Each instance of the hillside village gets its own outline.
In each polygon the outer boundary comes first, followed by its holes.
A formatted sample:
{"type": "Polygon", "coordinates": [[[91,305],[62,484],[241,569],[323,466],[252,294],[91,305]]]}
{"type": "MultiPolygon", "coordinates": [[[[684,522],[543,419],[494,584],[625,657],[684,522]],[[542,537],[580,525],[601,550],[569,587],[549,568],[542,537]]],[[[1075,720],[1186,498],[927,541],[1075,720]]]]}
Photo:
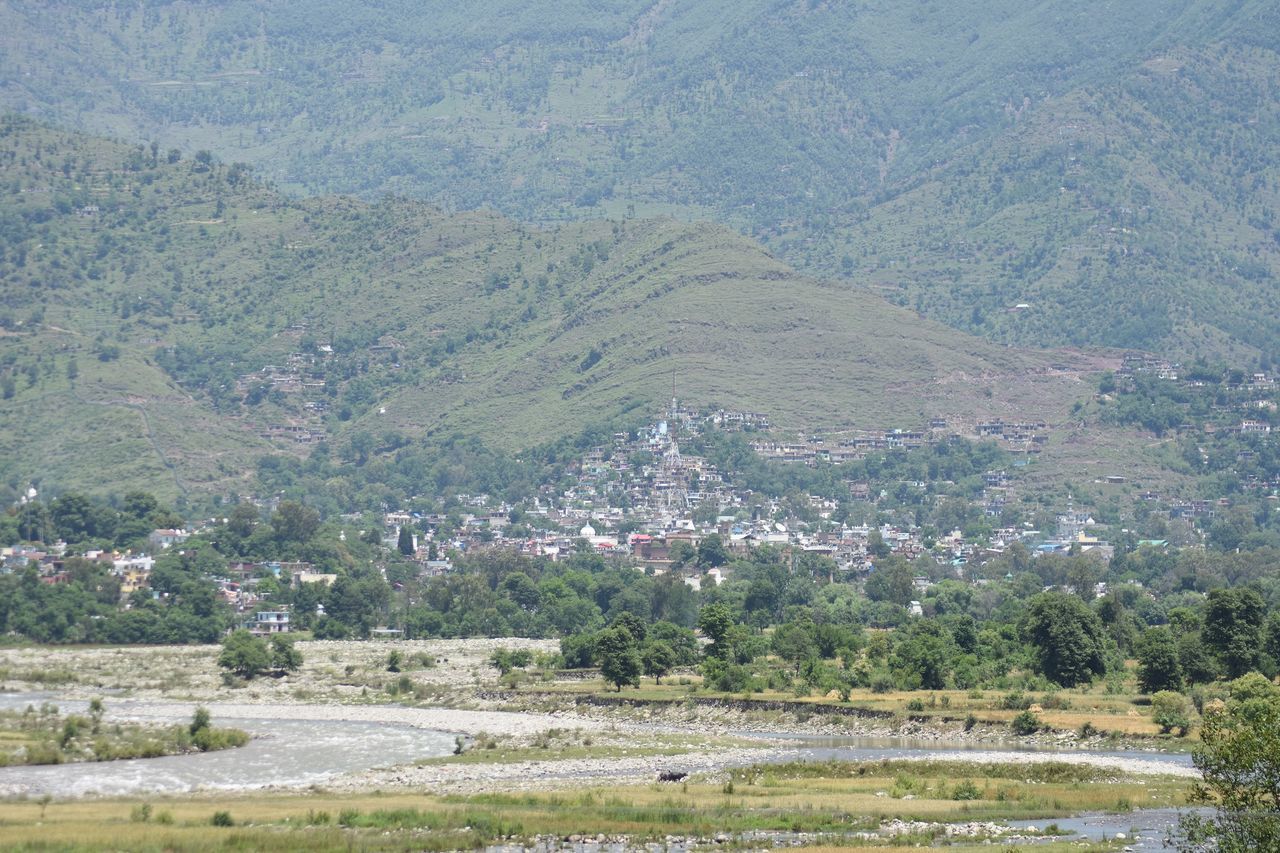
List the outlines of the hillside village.
{"type": "MultiPolygon", "coordinates": [[[[457,496],[450,509],[387,508],[370,531],[367,514],[343,516],[339,538],[373,538],[414,566],[420,578],[450,574],[455,556],[495,548],[553,561],[585,551],[632,562],[638,569],[657,575],[676,572],[694,589],[724,581],[731,571],[730,559],[767,544],[799,558],[823,559],[831,580],[864,580],[874,569],[874,558],[895,554],[915,563],[920,594],[945,577],[984,583],[981,573],[970,570],[1019,543],[1031,553],[1089,553],[1106,562],[1113,551],[1090,515],[1070,509],[1057,517],[1055,529],[1045,531],[999,521],[1016,490],[1017,468],[1026,465],[1026,455],[1039,452],[1049,428],[1044,424],[977,423],[964,428],[935,418],[925,429],[887,429],[785,442],[772,438],[765,414],[719,410],[703,414],[673,401],[661,417],[635,434],[617,433],[609,445],[592,448],[573,464],[568,487],[544,484],[532,500],[516,506],[483,494],[457,496]],[[989,521],[989,533],[967,535],[959,529],[935,532],[888,512],[883,523],[874,522],[877,504],[889,495],[867,482],[847,481],[847,502],[809,494],[800,513],[792,502],[753,491],[703,457],[682,451],[706,431],[745,433],[759,459],[805,466],[838,465],[880,452],[907,452],[939,443],[983,441],[999,444],[1012,466],[984,472],[978,502],[989,521]],[[707,545],[723,551],[724,564],[692,570],[691,556],[707,545]],[[867,522],[839,518],[842,502],[865,505],[867,522]]],[[[271,602],[280,585],[333,584],[339,576],[304,561],[236,560],[211,573],[220,597],[255,634],[289,631],[289,613],[271,602]]],[[[181,548],[189,537],[214,529],[226,520],[214,518],[186,530],[156,529],[149,538],[150,554],[89,550],[79,556],[105,565],[119,580],[122,603],[146,588],[156,554],[181,548]]],[[[44,584],[68,583],[65,542],[42,547],[16,545],[1,552],[3,571],[15,573],[34,561],[44,584]]],[[[261,500],[261,508],[274,510],[274,501],[261,500]]]]}

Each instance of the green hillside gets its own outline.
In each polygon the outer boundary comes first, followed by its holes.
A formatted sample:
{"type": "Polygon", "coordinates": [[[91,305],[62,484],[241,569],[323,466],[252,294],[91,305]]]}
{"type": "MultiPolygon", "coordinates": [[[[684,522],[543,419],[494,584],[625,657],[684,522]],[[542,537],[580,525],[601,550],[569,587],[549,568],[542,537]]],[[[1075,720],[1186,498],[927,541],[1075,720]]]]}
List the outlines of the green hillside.
{"type": "Polygon", "coordinates": [[[1280,163],[1274,143],[1280,132],[1280,110],[1273,94],[1280,88],[1280,55],[1269,49],[1220,47],[1204,51],[1169,51],[1112,86],[1077,92],[1042,107],[993,145],[976,145],[905,192],[874,207],[860,220],[845,220],[825,242],[804,249],[815,260],[845,257],[892,299],[949,323],[1007,341],[1083,345],[1155,346],[1182,356],[1220,356],[1235,364],[1261,356],[1263,367],[1280,357],[1276,273],[1280,268],[1280,163]]]}
{"type": "Polygon", "coordinates": [[[753,235],[792,265],[860,287],[887,287],[895,300],[952,325],[1023,345],[1083,343],[1216,352],[1268,350],[1273,340],[1275,245],[1270,218],[1278,14],[1266,0],[1136,0],[1132,2],[771,2],[752,0],[520,3],[498,0],[467,4],[287,2],[9,3],[0,3],[0,19],[10,36],[0,62],[0,104],[93,131],[246,161],[289,193],[411,196],[450,210],[492,208],[518,220],[543,222],[654,217],[718,221],[753,235]],[[1025,301],[1034,309],[1012,318],[999,312],[1025,301]]]}
{"type": "Polygon", "coordinates": [[[569,224],[550,230],[523,227],[491,214],[446,215],[417,202],[393,200],[373,205],[342,198],[291,200],[255,182],[242,168],[58,131],[11,115],[0,126],[2,362],[4,366],[3,479],[11,489],[29,481],[114,492],[130,485],[199,493],[235,490],[263,452],[307,453],[316,442],[357,463],[417,441],[443,441],[459,431],[510,451],[540,445],[622,415],[647,416],[669,395],[674,375],[680,396],[696,405],[756,410],[789,428],[918,426],[928,416],[1055,418],[1085,389],[1080,375],[1096,366],[1073,354],[1029,354],[964,336],[868,294],[802,277],[749,240],[717,226],[663,220],[569,224]]]}

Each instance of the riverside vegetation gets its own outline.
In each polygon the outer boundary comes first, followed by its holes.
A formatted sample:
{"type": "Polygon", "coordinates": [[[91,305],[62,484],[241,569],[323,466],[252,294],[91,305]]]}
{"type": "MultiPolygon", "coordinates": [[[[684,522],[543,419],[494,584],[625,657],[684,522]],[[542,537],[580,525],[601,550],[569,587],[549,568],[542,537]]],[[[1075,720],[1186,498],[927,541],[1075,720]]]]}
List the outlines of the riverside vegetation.
{"type": "Polygon", "coordinates": [[[44,703],[38,708],[29,705],[25,711],[0,711],[0,766],[54,764],[89,761],[104,761],[155,757],[195,752],[205,752],[242,746],[250,740],[248,734],[237,729],[212,727],[208,710],[198,709],[189,725],[158,726],[104,720],[105,704],[96,698],[90,702],[87,714],[63,714],[52,704],[44,703]]]}
{"type": "Polygon", "coordinates": [[[951,850],[981,849],[984,839],[1044,839],[1046,849],[1111,850],[1110,844],[1082,845],[1074,838],[1055,845],[1052,820],[1041,829],[1019,832],[1002,823],[1007,819],[1060,817],[1077,811],[1180,804],[1185,789],[1181,783],[1143,779],[1119,779],[1113,774],[1047,763],[1014,766],[889,761],[881,762],[751,766],[714,779],[696,779],[680,784],[578,785],[576,791],[501,793],[441,797],[394,793],[336,795],[323,792],[130,801],[0,804],[10,841],[19,846],[53,842],[73,850],[92,847],[94,824],[109,826],[121,845],[131,848],[161,845],[174,849],[202,849],[227,842],[278,849],[344,849],[356,844],[368,849],[400,849],[409,840],[418,849],[464,849],[507,841],[559,843],[559,839],[605,838],[635,846],[677,838],[708,842],[836,844],[858,850],[892,844],[928,845],[945,838],[951,850]]]}

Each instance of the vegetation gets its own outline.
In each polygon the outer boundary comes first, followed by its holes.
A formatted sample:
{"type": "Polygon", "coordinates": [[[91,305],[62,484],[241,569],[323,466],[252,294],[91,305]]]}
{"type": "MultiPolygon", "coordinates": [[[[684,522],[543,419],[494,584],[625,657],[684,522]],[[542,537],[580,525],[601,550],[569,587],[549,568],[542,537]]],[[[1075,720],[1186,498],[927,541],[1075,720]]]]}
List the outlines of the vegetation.
{"type": "MultiPolygon", "coordinates": [[[[1272,159],[1275,9],[1266,2],[1080,3],[1068,17],[1047,6],[961,2],[929,7],[719,1],[674,9],[641,2],[550,4],[492,0],[427,16],[410,3],[342,8],[311,0],[251,11],[205,2],[122,11],[106,20],[74,2],[14,10],[12,68],[33,70],[4,99],[10,106],[142,140],[135,165],[166,159],[170,148],[199,149],[227,162],[245,161],[294,190],[416,196],[457,209],[491,208],[534,221],[664,214],[720,219],[760,235],[790,261],[879,288],[930,316],[1004,340],[1216,350],[1241,344],[1273,353],[1275,307],[1265,282],[1276,272],[1272,159]]],[[[584,365],[608,349],[590,340],[572,361],[584,365]]]]}
{"type": "MultiPolygon", "coordinates": [[[[1080,811],[1112,810],[1129,801],[1170,807],[1181,802],[1184,784],[1165,780],[1130,780],[1072,765],[1053,764],[980,765],[893,761],[754,766],[733,770],[729,783],[692,779],[682,785],[654,784],[621,787],[586,785],[564,790],[441,796],[387,792],[355,795],[274,793],[144,802],[89,800],[53,803],[43,817],[35,801],[0,804],[8,842],[16,846],[55,842],[67,849],[90,849],[107,828],[118,846],[196,849],[233,835],[247,846],[289,850],[342,850],[355,843],[369,849],[456,849],[483,846],[504,837],[530,843],[539,838],[563,838],[571,834],[622,836],[639,843],[675,835],[711,838],[718,834],[758,838],[757,833],[821,832],[833,843],[866,844],[856,836],[894,818],[931,822],[920,836],[904,836],[898,841],[926,844],[945,831],[944,822],[1013,819],[1047,819],[1080,811]],[[133,818],[142,805],[152,805],[146,820],[133,818]],[[219,828],[210,833],[215,814],[219,828]]],[[[984,838],[950,840],[949,849],[969,853],[991,848],[984,838]]],[[[1057,844],[1049,837],[1042,846],[1048,851],[1095,850],[1074,840],[1057,844]]]]}
{"type": "Polygon", "coordinates": [[[101,699],[93,699],[87,715],[60,713],[57,707],[47,703],[39,707],[29,706],[23,711],[0,711],[0,766],[53,764],[147,758],[199,751],[203,752],[242,746],[248,742],[249,735],[241,730],[211,727],[208,713],[199,708],[191,726],[158,726],[104,721],[105,708],[101,699]]]}
{"type": "Polygon", "coordinates": [[[268,639],[254,635],[243,628],[229,634],[222,640],[222,650],[218,657],[218,665],[230,673],[245,679],[251,679],[269,671],[277,675],[298,670],[302,663],[301,653],[294,647],[294,639],[285,634],[274,634],[268,639]]]}
{"type": "Polygon", "coordinates": [[[1193,813],[1183,816],[1179,849],[1190,851],[1210,850],[1239,851],[1274,849],[1280,842],[1280,810],[1276,781],[1280,776],[1280,689],[1259,675],[1249,675],[1231,682],[1226,701],[1218,700],[1206,708],[1200,745],[1193,754],[1196,766],[1203,774],[1203,782],[1194,789],[1191,801],[1215,807],[1211,817],[1193,813]]]}

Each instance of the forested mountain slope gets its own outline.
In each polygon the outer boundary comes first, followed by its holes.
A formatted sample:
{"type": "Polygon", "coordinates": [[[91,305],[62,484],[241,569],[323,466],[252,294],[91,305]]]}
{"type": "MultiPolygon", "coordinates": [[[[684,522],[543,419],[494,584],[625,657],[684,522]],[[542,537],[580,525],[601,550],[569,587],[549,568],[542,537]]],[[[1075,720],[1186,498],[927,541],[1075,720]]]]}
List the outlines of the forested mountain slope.
{"type": "Polygon", "coordinates": [[[1268,49],[1220,47],[1202,51],[1169,51],[1112,86],[1075,93],[1044,105],[993,144],[976,144],[911,188],[831,232],[831,241],[804,249],[816,263],[841,257],[881,286],[889,297],[948,323],[1009,341],[1157,347],[1179,355],[1223,356],[1238,364],[1260,353],[1263,369],[1280,357],[1280,318],[1276,274],[1280,267],[1280,158],[1275,143],[1280,136],[1280,56],[1268,49]]]}
{"type": "Polygon", "coordinates": [[[786,261],[860,286],[890,286],[896,299],[956,326],[1021,344],[1094,343],[1194,351],[1269,350],[1276,335],[1266,321],[1237,319],[1243,311],[1276,316],[1271,149],[1280,11],[1266,0],[1136,0],[1132,2],[830,2],[759,0],[470,3],[162,2],[122,5],[85,0],[36,3],[7,0],[0,7],[7,38],[0,64],[2,104],[97,131],[247,161],[287,191],[409,195],[451,210],[492,207],[526,222],[667,214],[720,221],[759,237],[786,261]],[[1020,302],[1032,306],[1015,319],[996,315],[1020,302]]]}
{"type": "Polygon", "coordinates": [[[919,426],[926,417],[1055,417],[1085,390],[1077,372],[1090,366],[1075,355],[1023,353],[963,335],[870,295],[801,276],[749,240],[718,226],[664,220],[570,224],[544,231],[488,214],[447,215],[417,202],[390,200],[374,205],[343,198],[289,199],[255,182],[247,171],[163,149],[106,142],[9,116],[0,125],[0,266],[3,476],[12,487],[28,479],[115,491],[165,475],[176,491],[231,489],[257,456],[274,448],[302,452],[318,442],[356,464],[420,440],[441,441],[458,431],[511,450],[535,446],[620,417],[646,417],[670,395],[674,377],[681,397],[697,405],[756,410],[792,428],[919,426]]]}

